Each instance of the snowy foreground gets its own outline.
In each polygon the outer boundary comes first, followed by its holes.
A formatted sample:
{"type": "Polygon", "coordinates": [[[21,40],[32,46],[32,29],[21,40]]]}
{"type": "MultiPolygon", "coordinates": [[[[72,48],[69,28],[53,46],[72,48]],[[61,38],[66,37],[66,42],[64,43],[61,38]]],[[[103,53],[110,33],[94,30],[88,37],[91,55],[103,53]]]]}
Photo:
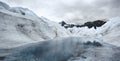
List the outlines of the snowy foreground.
{"type": "Polygon", "coordinates": [[[106,23],[102,26],[97,28],[97,29],[92,28],[90,29],[86,27],[76,28],[75,27],[73,28],[66,29],[59,24],[55,22],[51,21],[44,17],[39,17],[30,10],[26,8],[16,7],[11,7],[8,5],[2,2],[0,2],[0,61],[120,61],[120,38],[120,17],[119,17],[108,19],[107,23],[106,23]]]}

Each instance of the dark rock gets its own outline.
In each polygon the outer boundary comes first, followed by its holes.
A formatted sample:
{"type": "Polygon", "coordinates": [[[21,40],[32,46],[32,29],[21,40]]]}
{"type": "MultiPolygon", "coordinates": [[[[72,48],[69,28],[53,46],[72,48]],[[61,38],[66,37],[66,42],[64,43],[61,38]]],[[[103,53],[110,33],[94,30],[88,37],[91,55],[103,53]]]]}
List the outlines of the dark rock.
{"type": "Polygon", "coordinates": [[[96,41],[92,42],[90,41],[86,41],[88,42],[84,43],[84,45],[89,45],[93,46],[98,47],[102,46],[102,44],[96,41]]]}
{"type": "Polygon", "coordinates": [[[16,26],[23,27],[25,26],[23,24],[19,24],[16,26]]]}
{"type": "Polygon", "coordinates": [[[95,27],[93,28],[97,29],[95,28],[100,27],[106,23],[107,22],[100,20],[96,20],[98,21],[88,22],[87,22],[83,25],[86,26],[89,28],[95,27]]]}
{"type": "Polygon", "coordinates": [[[106,22],[101,20],[97,20],[92,22],[87,22],[82,25],[70,24],[65,23],[64,21],[60,22],[61,26],[65,27],[66,28],[71,28],[75,27],[80,28],[78,27],[83,27],[88,26],[86,27],[90,28],[94,27],[96,30],[96,28],[101,26],[105,24],[106,22]]]}
{"type": "Polygon", "coordinates": [[[93,43],[89,41],[87,41],[87,42],[83,44],[87,45],[91,45],[93,43]]]}
{"type": "Polygon", "coordinates": [[[93,27],[93,23],[91,22],[87,22],[83,25],[86,26],[89,28],[92,28],[93,27]]]}
{"type": "Polygon", "coordinates": [[[4,60],[6,58],[4,56],[0,56],[0,60],[4,60]]]}
{"type": "Polygon", "coordinates": [[[75,25],[77,28],[82,27],[81,25],[75,25]]]}
{"type": "Polygon", "coordinates": [[[20,14],[25,15],[25,13],[23,12],[20,14]]]}
{"type": "Polygon", "coordinates": [[[93,44],[94,46],[98,47],[102,46],[102,44],[96,41],[94,41],[93,44]]]}
{"type": "Polygon", "coordinates": [[[64,26],[66,24],[63,20],[61,23],[60,21],[61,26],[64,26]]]}

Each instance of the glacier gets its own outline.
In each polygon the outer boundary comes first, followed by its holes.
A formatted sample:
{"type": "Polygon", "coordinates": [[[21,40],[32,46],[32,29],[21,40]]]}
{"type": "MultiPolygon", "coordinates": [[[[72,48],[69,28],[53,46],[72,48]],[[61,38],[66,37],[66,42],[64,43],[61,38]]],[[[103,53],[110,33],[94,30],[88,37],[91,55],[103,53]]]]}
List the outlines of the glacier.
{"type": "MultiPolygon", "coordinates": [[[[40,17],[30,10],[26,8],[18,7],[11,7],[5,3],[1,2],[0,3],[0,61],[120,61],[120,38],[119,40],[120,34],[120,17],[116,17],[105,20],[103,20],[107,22],[106,23],[100,27],[94,28],[82,27],[76,28],[78,27],[69,28],[67,29],[61,26],[60,24],[50,20],[42,16],[40,17]]],[[[79,22],[76,24],[80,23],[82,22],[79,22]]]]}
{"type": "MultiPolygon", "coordinates": [[[[66,30],[63,28],[58,24],[54,22],[48,20],[42,17],[37,18],[39,17],[36,16],[35,18],[33,14],[33,16],[26,16],[19,13],[15,13],[7,10],[1,9],[0,10],[0,35],[1,33],[0,38],[0,44],[1,44],[0,48],[9,48],[14,47],[18,45],[29,43],[36,41],[42,40],[51,39],[59,37],[67,37],[70,33],[66,30]],[[49,21],[49,25],[47,22],[49,21]]],[[[24,11],[25,13],[27,12],[25,11],[24,11]]]]}

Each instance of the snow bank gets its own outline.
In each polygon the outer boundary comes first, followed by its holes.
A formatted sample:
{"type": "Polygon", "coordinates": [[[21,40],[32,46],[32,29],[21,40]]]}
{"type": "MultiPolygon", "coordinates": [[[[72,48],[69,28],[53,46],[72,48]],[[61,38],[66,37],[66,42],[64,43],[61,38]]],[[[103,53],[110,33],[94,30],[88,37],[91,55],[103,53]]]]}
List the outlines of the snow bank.
{"type": "Polygon", "coordinates": [[[75,28],[70,28],[66,29],[68,30],[73,34],[71,36],[77,37],[81,37],[85,42],[85,40],[94,41],[99,41],[97,40],[102,41],[104,41],[102,39],[102,35],[98,33],[97,29],[91,28],[90,29],[87,27],[83,27],[79,28],[73,27],[75,28]]]}
{"type": "Polygon", "coordinates": [[[109,21],[104,25],[100,28],[99,29],[100,34],[102,35],[105,42],[118,46],[120,46],[119,42],[120,44],[120,17],[117,17],[109,19],[109,21]]]}

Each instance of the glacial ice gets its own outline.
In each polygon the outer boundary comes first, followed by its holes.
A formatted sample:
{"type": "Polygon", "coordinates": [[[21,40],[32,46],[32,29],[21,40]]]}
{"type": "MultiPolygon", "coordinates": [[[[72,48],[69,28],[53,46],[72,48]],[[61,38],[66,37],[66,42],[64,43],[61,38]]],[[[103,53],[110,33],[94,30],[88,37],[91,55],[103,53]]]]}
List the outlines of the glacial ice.
{"type": "Polygon", "coordinates": [[[4,48],[17,47],[17,46],[22,44],[31,43],[35,41],[40,41],[48,39],[51,39],[59,37],[67,37],[69,33],[69,30],[67,33],[67,30],[63,28],[58,24],[54,22],[52,24],[52,21],[49,25],[47,22],[47,21],[51,22],[49,20],[41,19],[43,18],[38,18],[30,16],[26,16],[19,14],[11,12],[7,10],[0,10],[0,34],[1,34],[0,37],[0,46],[1,44],[0,48],[4,48]]]}
{"type": "Polygon", "coordinates": [[[120,38],[119,40],[120,34],[120,17],[119,17],[108,19],[109,21],[106,22],[103,26],[99,27],[96,29],[92,28],[90,29],[86,27],[78,28],[75,27],[73,28],[66,29],[58,24],[58,23],[51,21],[48,19],[44,17],[39,17],[30,10],[26,8],[16,7],[10,7],[7,4],[0,2],[0,61],[2,60],[7,61],[120,61],[120,47],[119,49],[120,43],[120,38]],[[98,42],[97,43],[102,46],[95,46],[94,42],[98,42]],[[90,41],[89,42],[89,43],[86,42],[90,41]]]}

